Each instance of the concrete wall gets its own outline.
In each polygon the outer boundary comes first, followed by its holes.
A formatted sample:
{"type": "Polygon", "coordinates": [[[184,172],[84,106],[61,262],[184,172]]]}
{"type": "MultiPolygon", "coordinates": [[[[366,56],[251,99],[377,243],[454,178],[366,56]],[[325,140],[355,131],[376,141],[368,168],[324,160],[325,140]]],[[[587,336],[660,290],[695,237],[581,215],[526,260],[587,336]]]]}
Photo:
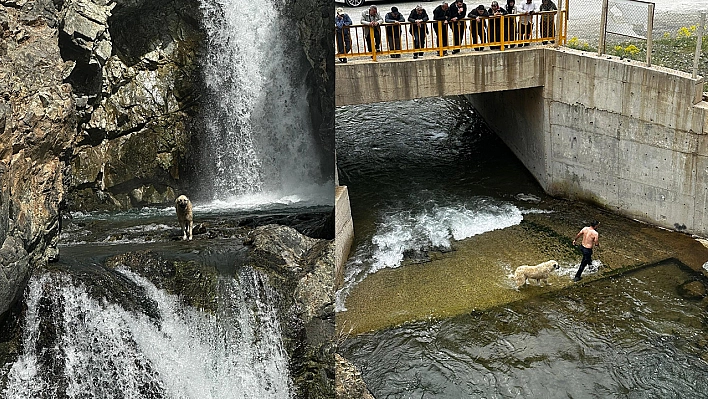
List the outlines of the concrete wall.
{"type": "Polygon", "coordinates": [[[591,201],[624,215],[665,227],[708,236],[708,145],[706,120],[708,105],[702,101],[702,79],[694,80],[689,75],[659,68],[646,68],[641,64],[569,50],[544,49],[544,88],[497,93],[477,94],[469,97],[480,113],[530,170],[547,192],[554,195],[591,201]],[[512,109],[511,117],[494,119],[493,115],[500,109],[512,109]]]}
{"type": "Polygon", "coordinates": [[[353,224],[348,193],[346,186],[336,186],[335,189],[335,279],[335,290],[342,286],[344,275],[344,265],[346,262],[353,242],[354,234],[353,224]]]}
{"type": "Polygon", "coordinates": [[[542,48],[535,49],[475,52],[441,57],[429,53],[423,60],[381,58],[381,62],[362,62],[352,61],[345,64],[338,64],[336,68],[335,102],[337,106],[413,99],[417,98],[456,95],[543,86],[544,52],[542,48]]]}

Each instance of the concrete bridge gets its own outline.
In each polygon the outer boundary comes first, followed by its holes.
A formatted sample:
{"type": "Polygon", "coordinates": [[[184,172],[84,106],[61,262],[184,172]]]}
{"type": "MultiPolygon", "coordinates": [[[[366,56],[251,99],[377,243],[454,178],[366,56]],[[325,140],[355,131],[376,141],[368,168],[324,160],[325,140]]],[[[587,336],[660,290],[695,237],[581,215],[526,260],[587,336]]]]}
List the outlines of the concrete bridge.
{"type": "Polygon", "coordinates": [[[642,63],[567,49],[567,48],[538,47],[479,52],[442,57],[430,56],[417,60],[396,59],[379,62],[352,62],[337,65],[335,99],[337,106],[412,99],[435,96],[465,95],[549,194],[593,203],[617,213],[666,228],[708,236],[708,103],[703,101],[703,78],[692,79],[690,75],[658,67],[646,67],[642,63]]]}

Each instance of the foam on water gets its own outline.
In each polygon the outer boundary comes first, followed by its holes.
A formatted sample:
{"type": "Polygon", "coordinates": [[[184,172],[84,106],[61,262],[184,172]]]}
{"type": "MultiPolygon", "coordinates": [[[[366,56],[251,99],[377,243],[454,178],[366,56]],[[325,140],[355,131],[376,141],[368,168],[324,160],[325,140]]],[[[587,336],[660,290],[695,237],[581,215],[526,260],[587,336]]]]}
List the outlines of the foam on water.
{"type": "Polygon", "coordinates": [[[221,199],[214,199],[213,201],[205,203],[195,203],[193,209],[196,214],[201,213],[213,213],[239,211],[253,211],[268,210],[297,207],[322,206],[332,206],[334,203],[333,184],[332,180],[322,184],[304,184],[292,191],[280,191],[264,192],[232,196],[221,199]]]}
{"type": "Polygon", "coordinates": [[[505,228],[519,224],[523,219],[522,211],[513,204],[495,201],[484,198],[478,198],[464,204],[445,206],[436,206],[418,211],[401,211],[386,215],[379,224],[370,245],[361,245],[353,258],[348,262],[344,286],[336,293],[336,311],[346,311],[345,300],[351,289],[368,275],[384,268],[395,268],[401,265],[407,252],[450,249],[453,240],[460,240],[491,231],[505,228]]]}
{"type": "Polygon", "coordinates": [[[450,249],[452,240],[460,240],[490,231],[509,227],[520,223],[523,218],[521,211],[513,205],[508,203],[495,204],[491,202],[480,201],[474,209],[463,205],[448,207],[435,207],[431,210],[423,210],[419,212],[402,212],[389,215],[380,224],[376,234],[372,238],[373,249],[371,273],[386,267],[397,267],[401,265],[406,251],[415,251],[433,249],[450,249]]]}
{"type": "Polygon", "coordinates": [[[84,397],[107,398],[112,397],[137,398],[154,397],[177,398],[291,398],[287,356],[282,346],[280,328],[269,298],[272,294],[265,279],[252,271],[240,274],[239,281],[227,277],[218,282],[219,307],[213,315],[182,304],[179,298],[158,289],[147,280],[124,269],[123,274],[143,288],[151,301],[157,304],[159,320],[152,319],[144,314],[127,311],[118,305],[96,300],[89,295],[85,287],[75,285],[68,275],[53,273],[31,278],[26,297],[27,309],[23,327],[22,346],[25,350],[11,367],[3,397],[14,399],[34,397],[84,397]],[[40,332],[46,330],[57,332],[55,337],[40,337],[40,332]],[[55,340],[47,345],[46,339],[55,340]]]}

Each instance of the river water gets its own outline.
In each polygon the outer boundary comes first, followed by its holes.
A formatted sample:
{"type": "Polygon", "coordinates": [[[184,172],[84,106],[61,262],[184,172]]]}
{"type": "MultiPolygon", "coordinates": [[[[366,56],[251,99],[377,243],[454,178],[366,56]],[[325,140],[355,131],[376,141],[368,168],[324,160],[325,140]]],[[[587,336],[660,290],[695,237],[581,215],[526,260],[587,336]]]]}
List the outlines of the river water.
{"type": "Polygon", "coordinates": [[[243,244],[244,236],[251,227],[273,223],[289,225],[305,233],[316,236],[332,208],[328,205],[284,204],[267,204],[227,210],[219,203],[196,204],[194,208],[196,227],[194,241],[184,243],[172,208],[149,208],[119,213],[73,214],[73,218],[65,221],[61,237],[60,261],[34,273],[24,294],[24,303],[4,326],[0,357],[7,361],[0,374],[2,397],[15,399],[38,398],[232,399],[291,398],[295,393],[289,372],[290,360],[282,339],[281,318],[275,306],[278,296],[265,274],[246,265],[247,249],[243,244]],[[107,266],[107,259],[124,254],[141,254],[145,251],[155,255],[144,259],[158,259],[192,266],[177,270],[177,287],[184,285],[180,294],[168,291],[166,282],[175,275],[157,261],[145,261],[136,270],[119,262],[116,268],[107,266]],[[20,333],[19,343],[7,345],[8,336],[15,331],[20,333]]]}
{"type": "Polygon", "coordinates": [[[345,272],[345,282],[337,297],[337,326],[345,340],[339,350],[362,370],[363,377],[376,398],[555,397],[687,397],[708,392],[703,376],[708,369],[704,357],[707,331],[705,304],[677,296],[677,286],[704,277],[695,272],[708,258],[705,248],[687,235],[665,231],[614,215],[597,208],[547,196],[519,162],[462,98],[436,98],[403,102],[342,107],[336,112],[337,152],[340,183],[349,187],[356,239],[345,272]],[[593,265],[585,270],[583,284],[571,283],[581,255],[570,243],[576,232],[592,219],[600,220],[601,249],[595,251],[593,265]],[[529,286],[516,290],[510,275],[518,265],[539,263],[551,259],[557,260],[561,268],[550,277],[551,286],[529,286]]]}

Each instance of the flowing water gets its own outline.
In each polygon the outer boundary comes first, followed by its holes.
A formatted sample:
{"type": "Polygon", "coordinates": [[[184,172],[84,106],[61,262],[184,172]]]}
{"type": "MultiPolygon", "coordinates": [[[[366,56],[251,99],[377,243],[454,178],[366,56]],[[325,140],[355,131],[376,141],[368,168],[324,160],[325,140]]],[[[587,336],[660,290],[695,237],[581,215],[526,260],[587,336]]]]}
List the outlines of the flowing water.
{"type": "Polygon", "coordinates": [[[337,151],[340,183],[348,186],[356,238],[345,272],[345,283],[337,294],[337,325],[345,340],[340,347],[342,354],[361,368],[364,380],[376,398],[487,398],[520,397],[537,398],[598,397],[643,398],[701,397],[708,389],[703,376],[708,369],[704,359],[708,333],[705,304],[677,296],[677,285],[704,278],[695,272],[695,257],[708,261],[706,249],[686,235],[664,231],[589,206],[547,196],[521,164],[462,98],[440,98],[345,107],[336,110],[337,151]],[[573,284],[570,279],[577,269],[581,254],[570,243],[576,232],[591,219],[599,218],[602,249],[595,251],[593,265],[584,271],[584,284],[573,284]],[[510,275],[516,266],[549,260],[555,258],[562,267],[550,277],[551,286],[533,285],[516,290],[510,275]],[[693,264],[694,270],[685,267],[680,259],[693,264]]]}
{"type": "MultiPolygon", "coordinates": [[[[214,398],[289,398],[294,395],[289,373],[289,357],[283,345],[281,328],[275,305],[277,297],[266,276],[244,264],[247,250],[243,245],[243,220],[249,226],[279,221],[307,230],[313,222],[301,217],[305,209],[290,209],[290,217],[282,210],[255,210],[227,213],[224,209],[196,206],[194,218],[216,235],[208,240],[198,237],[191,243],[180,242],[173,209],[142,209],[120,214],[76,214],[61,235],[60,262],[33,275],[26,290],[22,315],[17,322],[21,337],[16,360],[3,368],[4,386],[2,398],[214,398]],[[105,266],[105,260],[113,255],[149,251],[169,261],[197,263],[199,272],[188,279],[216,272],[216,287],[213,292],[205,288],[197,293],[196,304],[189,304],[182,295],[171,294],[154,283],[166,278],[158,268],[146,264],[142,274],[122,266],[112,269],[105,266]]],[[[311,208],[312,219],[322,219],[331,208],[311,208]]]]}
{"type": "Polygon", "coordinates": [[[275,295],[267,278],[258,271],[242,266],[246,251],[242,244],[244,228],[270,223],[286,224],[313,236],[327,236],[327,218],[332,212],[334,189],[321,174],[320,156],[311,124],[305,77],[309,70],[291,19],[279,17],[286,7],[283,1],[272,2],[267,23],[251,12],[253,4],[243,0],[201,0],[207,43],[202,67],[204,83],[204,133],[200,136],[203,158],[200,167],[201,178],[194,190],[195,242],[180,243],[173,208],[136,210],[115,214],[74,214],[60,237],[60,263],[34,273],[25,292],[23,308],[3,328],[5,338],[16,330],[21,337],[15,348],[4,341],[0,353],[9,361],[2,370],[2,397],[17,399],[36,398],[157,398],[173,399],[290,398],[295,394],[289,374],[290,365],[274,304],[275,295]],[[123,267],[108,269],[103,262],[113,255],[150,251],[175,262],[195,262],[202,266],[186,283],[213,269],[219,276],[216,290],[197,293],[197,305],[158,286],[159,274],[143,264],[142,273],[123,267]],[[213,300],[214,308],[200,306],[213,300]]]}
{"type": "MultiPolygon", "coordinates": [[[[201,0],[207,36],[206,54],[203,64],[204,78],[207,91],[205,124],[207,133],[202,168],[211,174],[202,182],[211,199],[228,202],[255,201],[302,198],[333,204],[332,182],[325,182],[321,172],[319,155],[309,117],[308,88],[305,82],[308,69],[300,48],[297,29],[288,17],[268,18],[267,23],[256,22],[252,13],[253,4],[246,0],[201,0]]],[[[267,15],[286,13],[284,0],[269,3],[267,15]]]]}
{"type": "Polygon", "coordinates": [[[287,356],[280,341],[280,331],[267,282],[253,270],[243,270],[237,278],[221,277],[218,286],[219,306],[213,315],[182,304],[180,298],[158,289],[146,278],[124,269],[117,272],[138,286],[136,296],[143,294],[142,301],[153,302],[155,315],[126,310],[121,304],[93,298],[89,288],[73,280],[69,272],[48,272],[32,277],[27,291],[22,340],[23,353],[10,368],[4,397],[11,398],[237,398],[290,398],[287,356]]]}

